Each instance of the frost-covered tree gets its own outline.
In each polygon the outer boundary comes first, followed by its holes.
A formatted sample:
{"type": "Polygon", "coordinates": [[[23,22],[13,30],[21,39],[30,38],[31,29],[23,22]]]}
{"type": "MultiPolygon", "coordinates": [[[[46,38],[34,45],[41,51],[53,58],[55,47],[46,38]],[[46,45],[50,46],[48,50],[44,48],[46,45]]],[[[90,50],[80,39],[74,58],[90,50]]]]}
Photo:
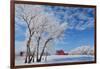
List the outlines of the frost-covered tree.
{"type": "Polygon", "coordinates": [[[66,29],[67,27],[67,23],[59,23],[59,21],[51,14],[45,12],[43,6],[31,5],[22,5],[18,4],[17,6],[16,4],[16,21],[17,19],[21,20],[20,23],[22,20],[22,24],[26,24],[27,29],[26,32],[26,44],[27,42],[26,47],[27,47],[26,56],[25,63],[29,62],[29,64],[32,60],[32,58],[34,62],[34,55],[36,55],[36,60],[37,62],[41,62],[41,60],[45,51],[46,48],[50,48],[47,46],[51,46],[47,44],[51,43],[50,42],[59,38],[60,38],[66,29]],[[31,51],[30,47],[34,48],[31,51]],[[42,49],[39,48],[43,47],[42,48],[42,49]]]}
{"type": "Polygon", "coordinates": [[[50,45],[47,45],[49,42],[62,36],[62,35],[66,29],[67,28],[67,24],[65,23],[59,23],[55,17],[54,19],[54,16],[47,13],[44,14],[43,12],[41,15],[40,13],[39,17],[38,15],[34,21],[36,22],[34,23],[35,24],[30,26],[35,26],[34,30],[35,28],[35,32],[33,36],[33,40],[34,38],[37,44],[36,46],[37,48],[35,49],[37,49],[36,53],[37,57],[37,62],[40,62],[44,53],[44,52],[47,47],[48,46],[50,45]],[[40,53],[40,49],[39,51],[41,45],[42,49],[40,53]],[[36,19],[38,21],[35,21],[36,19]]]}
{"type": "Polygon", "coordinates": [[[82,47],[78,47],[74,49],[70,52],[70,54],[75,55],[91,55],[93,53],[93,49],[89,46],[80,46],[82,47]]]}
{"type": "Polygon", "coordinates": [[[27,30],[28,30],[28,37],[27,37],[27,42],[26,42],[27,44],[26,45],[27,46],[26,59],[25,59],[25,63],[29,62],[31,54],[30,53],[32,52],[30,51],[30,43],[31,43],[32,37],[35,31],[34,31],[34,25],[32,26],[31,25],[34,24],[36,20],[35,20],[37,15],[39,15],[40,13],[42,13],[43,10],[43,8],[41,8],[41,7],[36,5],[34,7],[32,5],[27,5],[27,4],[17,4],[15,5],[15,22],[16,22],[16,24],[19,24],[19,25],[24,25],[25,27],[27,27],[27,30]],[[35,20],[35,21],[34,20],[35,20]]]}
{"type": "Polygon", "coordinates": [[[94,47],[90,49],[88,54],[90,55],[94,55],[95,51],[94,52],[94,47]]]}
{"type": "Polygon", "coordinates": [[[67,27],[65,26],[67,26],[66,23],[61,23],[63,24],[58,23],[54,22],[56,23],[50,23],[47,28],[46,30],[47,32],[46,31],[47,35],[46,33],[44,40],[46,40],[44,42],[43,49],[40,55],[39,61],[41,61],[41,59],[45,50],[45,48],[46,48],[48,43],[53,40],[57,39],[62,36],[62,35],[67,27]]]}

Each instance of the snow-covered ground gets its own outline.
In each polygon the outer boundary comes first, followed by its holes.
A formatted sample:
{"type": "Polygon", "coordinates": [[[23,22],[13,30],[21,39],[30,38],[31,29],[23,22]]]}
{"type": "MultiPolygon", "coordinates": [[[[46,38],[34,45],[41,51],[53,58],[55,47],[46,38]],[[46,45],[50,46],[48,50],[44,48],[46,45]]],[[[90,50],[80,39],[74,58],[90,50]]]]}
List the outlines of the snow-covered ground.
{"type": "MultiPolygon", "coordinates": [[[[46,64],[59,63],[64,63],[75,62],[79,62],[90,61],[94,61],[94,56],[88,55],[50,55],[52,56],[47,56],[47,61],[43,60],[42,61],[37,63],[38,62],[30,63],[29,64],[32,64],[32,65],[35,64],[46,64]]],[[[23,57],[17,56],[15,59],[15,65],[25,65],[24,60],[25,60],[25,57],[23,57]]],[[[27,64],[26,65],[28,65],[28,62],[27,64]]],[[[43,56],[43,58],[44,58],[44,57],[43,56]]]]}

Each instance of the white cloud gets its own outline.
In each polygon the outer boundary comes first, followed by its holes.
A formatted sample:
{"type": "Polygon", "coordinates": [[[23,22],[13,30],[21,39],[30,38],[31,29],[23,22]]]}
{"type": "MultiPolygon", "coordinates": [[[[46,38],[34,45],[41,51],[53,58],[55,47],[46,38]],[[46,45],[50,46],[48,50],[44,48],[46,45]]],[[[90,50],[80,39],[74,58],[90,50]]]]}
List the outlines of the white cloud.
{"type": "MultiPolygon", "coordinates": [[[[55,18],[56,17],[62,21],[67,22],[68,23],[69,29],[83,30],[94,27],[94,9],[92,8],[77,8],[73,7],[75,8],[71,7],[63,7],[59,6],[61,7],[56,6],[52,8],[51,6],[52,10],[51,9],[47,11],[50,11],[54,13],[55,14],[55,18]]],[[[50,8],[49,6],[47,9],[50,8]]]]}

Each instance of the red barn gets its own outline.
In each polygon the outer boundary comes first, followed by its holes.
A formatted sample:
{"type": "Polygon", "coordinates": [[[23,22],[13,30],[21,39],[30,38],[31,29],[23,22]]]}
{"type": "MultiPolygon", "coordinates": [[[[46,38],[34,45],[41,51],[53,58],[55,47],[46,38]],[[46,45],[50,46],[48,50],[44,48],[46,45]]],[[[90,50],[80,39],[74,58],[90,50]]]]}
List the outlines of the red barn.
{"type": "Polygon", "coordinates": [[[62,50],[57,50],[56,53],[56,55],[65,55],[64,51],[62,50]]]}

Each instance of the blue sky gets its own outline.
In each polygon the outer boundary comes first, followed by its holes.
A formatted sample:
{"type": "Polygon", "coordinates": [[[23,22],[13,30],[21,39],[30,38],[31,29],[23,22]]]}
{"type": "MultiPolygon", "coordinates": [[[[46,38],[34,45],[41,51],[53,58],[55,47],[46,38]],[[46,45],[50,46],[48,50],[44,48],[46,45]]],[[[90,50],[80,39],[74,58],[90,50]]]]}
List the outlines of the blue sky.
{"type": "Polygon", "coordinates": [[[62,49],[66,51],[69,51],[77,47],[82,46],[89,46],[93,47],[94,45],[94,37],[93,39],[94,35],[94,33],[93,35],[94,31],[91,27],[91,29],[81,31],[75,30],[67,30],[71,32],[69,33],[66,32],[64,33],[68,35],[65,35],[65,36],[62,42],[60,44],[60,42],[56,44],[56,48],[57,50],[62,49]]]}
{"type": "MultiPolygon", "coordinates": [[[[62,49],[66,51],[68,51],[75,48],[80,46],[84,46],[88,45],[92,47],[94,46],[94,16],[95,16],[94,12],[94,8],[85,8],[75,7],[77,8],[73,7],[69,7],[55,6],[43,6],[41,7],[45,7],[44,13],[45,12],[51,14],[49,13],[53,13],[54,17],[58,19],[60,23],[66,22],[68,24],[68,28],[69,29],[65,30],[63,39],[62,41],[58,41],[55,45],[55,47],[54,45],[55,49],[59,50],[62,49]]],[[[26,27],[24,26],[15,24],[15,27],[19,27],[21,29],[19,30],[15,30],[15,41],[20,42],[25,40],[25,36],[24,34],[26,30],[26,27]]],[[[15,47],[18,48],[19,48],[19,46],[15,47]]]]}

